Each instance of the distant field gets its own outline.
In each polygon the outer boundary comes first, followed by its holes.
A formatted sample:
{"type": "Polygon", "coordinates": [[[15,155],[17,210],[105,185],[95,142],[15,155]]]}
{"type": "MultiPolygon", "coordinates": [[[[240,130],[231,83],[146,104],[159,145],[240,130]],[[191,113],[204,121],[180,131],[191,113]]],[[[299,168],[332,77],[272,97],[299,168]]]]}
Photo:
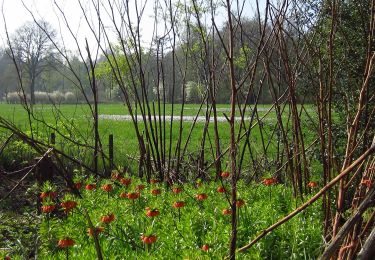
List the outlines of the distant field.
{"type": "MultiPolygon", "coordinates": [[[[32,119],[34,131],[38,133],[39,138],[45,139],[49,137],[51,130],[37,120],[43,120],[51,126],[55,127],[65,135],[77,140],[91,140],[93,135],[92,121],[88,105],[62,105],[55,107],[51,105],[37,105],[34,107],[35,115],[35,119],[32,119]]],[[[105,148],[108,144],[108,135],[113,133],[115,146],[115,160],[119,165],[123,160],[124,156],[128,155],[132,156],[138,154],[138,145],[134,128],[133,123],[128,121],[101,119],[99,124],[100,134],[105,148]]],[[[0,116],[8,119],[12,121],[20,128],[25,130],[29,129],[28,118],[27,114],[21,105],[16,105],[0,104],[0,116]]],[[[276,123],[276,114],[273,109],[265,118],[262,129],[262,133],[266,141],[271,138],[271,143],[267,151],[267,155],[271,158],[275,150],[276,136],[271,137],[274,126],[276,123]]],[[[129,115],[127,108],[121,104],[100,104],[99,109],[99,115],[129,115]]],[[[193,130],[188,148],[188,152],[197,152],[201,144],[202,134],[204,122],[198,122],[193,130]]],[[[224,119],[224,122],[219,122],[219,130],[221,145],[223,149],[227,148],[229,144],[229,125],[224,119]]],[[[250,138],[255,153],[263,153],[263,147],[260,142],[261,134],[259,127],[257,125],[253,130],[250,138]]],[[[184,108],[184,116],[193,116],[198,113],[200,104],[186,104],[184,108]]],[[[179,120],[174,120],[173,124],[172,141],[172,146],[175,147],[178,137],[179,120]]],[[[218,104],[218,116],[223,117],[230,114],[230,108],[228,104],[218,104]]],[[[185,143],[191,127],[193,123],[189,121],[184,121],[182,134],[183,144],[185,143]]],[[[76,150],[67,144],[62,138],[57,135],[57,146],[63,149],[69,149],[72,153],[76,153],[76,150]]],[[[263,117],[271,107],[271,105],[258,105],[258,117],[263,117]]],[[[305,124],[303,127],[308,135],[308,129],[311,128],[308,117],[303,110],[302,117],[305,124]]],[[[313,107],[309,105],[305,107],[310,118],[316,119],[316,114],[313,107]]],[[[212,150],[208,138],[206,144],[206,154],[212,157],[212,150]]],[[[181,109],[181,104],[174,105],[174,115],[179,117],[181,109]]],[[[165,115],[172,115],[172,106],[168,103],[165,107],[165,115]]],[[[210,123],[209,130],[209,137],[213,140],[213,123],[210,123]]],[[[283,114],[283,118],[287,123],[288,111],[287,107],[283,114]]],[[[170,124],[167,120],[167,128],[166,135],[169,140],[169,128],[170,124]]],[[[250,117],[252,113],[248,108],[245,117],[250,117]]],[[[205,116],[204,106],[198,116],[205,116]]],[[[0,134],[6,135],[2,129],[0,129],[0,134]]],[[[159,115],[157,108],[155,114],[159,115]]],[[[237,116],[241,115],[237,112],[237,116]]]]}

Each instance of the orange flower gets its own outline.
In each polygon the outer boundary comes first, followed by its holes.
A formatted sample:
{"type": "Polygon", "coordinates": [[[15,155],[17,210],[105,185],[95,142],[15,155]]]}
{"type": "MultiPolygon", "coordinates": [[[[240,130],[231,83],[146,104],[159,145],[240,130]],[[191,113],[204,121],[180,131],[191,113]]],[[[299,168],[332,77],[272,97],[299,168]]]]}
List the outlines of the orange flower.
{"type": "Polygon", "coordinates": [[[276,178],[272,177],[274,178],[267,178],[262,181],[262,182],[265,186],[269,186],[277,183],[277,182],[276,178]]]}
{"type": "Polygon", "coordinates": [[[173,189],[172,187],[172,192],[176,194],[178,194],[182,192],[182,189],[179,187],[174,187],[173,189]]]}
{"type": "Polygon", "coordinates": [[[96,184],[87,184],[85,187],[86,190],[92,190],[96,189],[96,184]]]}
{"type": "Polygon", "coordinates": [[[58,241],[58,247],[63,248],[65,248],[73,246],[75,243],[75,241],[73,239],[69,238],[65,238],[58,241]]]}
{"type": "Polygon", "coordinates": [[[82,188],[82,183],[80,182],[76,182],[78,183],[74,183],[75,188],[79,190],[80,189],[82,188]]]}
{"type": "Polygon", "coordinates": [[[161,213],[156,209],[148,209],[146,212],[146,216],[149,217],[154,217],[159,215],[161,213]]]}
{"type": "Polygon", "coordinates": [[[217,192],[221,193],[225,193],[226,191],[224,187],[223,186],[219,186],[217,189],[217,192]]]}
{"type": "Polygon", "coordinates": [[[369,188],[372,186],[373,182],[369,179],[365,179],[361,181],[361,184],[369,188]]]}
{"type": "Polygon", "coordinates": [[[77,206],[77,202],[68,200],[68,201],[63,202],[60,204],[62,208],[63,208],[66,213],[70,211],[76,207],[77,206]]]}
{"type": "Polygon", "coordinates": [[[54,205],[43,205],[42,207],[41,205],[42,212],[45,213],[50,213],[57,207],[54,205]]]}
{"type": "Polygon", "coordinates": [[[152,184],[154,184],[159,183],[159,180],[155,179],[151,179],[150,182],[152,184]]]}
{"type": "Polygon", "coordinates": [[[200,248],[204,251],[208,251],[209,249],[209,245],[205,244],[200,248]]]}
{"type": "Polygon", "coordinates": [[[222,172],[221,175],[222,178],[229,178],[230,174],[229,172],[222,172]]]}
{"type": "Polygon", "coordinates": [[[57,193],[52,191],[48,191],[46,192],[41,192],[40,197],[42,199],[47,198],[54,199],[57,195],[57,193]]]}
{"type": "Polygon", "coordinates": [[[104,227],[95,227],[93,228],[88,228],[87,232],[89,236],[93,236],[94,235],[94,231],[96,235],[97,235],[102,232],[104,231],[104,227]]]}
{"type": "Polygon", "coordinates": [[[312,188],[317,187],[317,183],[313,181],[311,181],[308,183],[308,187],[312,188]]]}
{"type": "Polygon", "coordinates": [[[119,196],[121,198],[127,198],[127,193],[125,192],[121,192],[119,196]]]}
{"type": "Polygon", "coordinates": [[[245,201],[242,199],[238,199],[236,202],[236,206],[239,207],[241,207],[245,205],[245,201]]]}
{"type": "Polygon", "coordinates": [[[138,184],[140,185],[137,185],[136,189],[137,191],[141,191],[141,190],[145,189],[145,185],[141,184],[138,184]]]}
{"type": "Polygon", "coordinates": [[[138,192],[131,192],[133,193],[128,193],[127,195],[128,199],[133,199],[131,200],[137,199],[141,196],[140,195],[138,192]]]}
{"type": "Polygon", "coordinates": [[[181,208],[186,206],[184,205],[186,205],[184,201],[176,201],[175,203],[174,201],[173,207],[176,208],[181,208]]]}
{"type": "Polygon", "coordinates": [[[101,218],[101,222],[106,223],[106,224],[110,223],[115,220],[115,217],[113,213],[110,213],[112,214],[102,216],[101,218]]]}
{"type": "Polygon", "coordinates": [[[132,180],[131,178],[121,178],[120,181],[123,185],[128,186],[131,184],[132,180]]]}
{"type": "Polygon", "coordinates": [[[157,195],[161,194],[161,190],[159,189],[152,189],[151,192],[152,195],[157,195]]]}
{"type": "Polygon", "coordinates": [[[224,209],[222,212],[223,215],[231,215],[232,214],[232,210],[230,209],[224,209]]]}
{"type": "Polygon", "coordinates": [[[197,200],[202,201],[206,199],[207,199],[208,195],[207,197],[207,194],[203,193],[199,194],[198,194],[195,196],[197,200]]]}
{"type": "Polygon", "coordinates": [[[113,190],[113,186],[110,184],[106,184],[102,186],[102,189],[107,192],[111,192],[113,190]]]}
{"type": "Polygon", "coordinates": [[[157,239],[156,235],[144,236],[143,234],[141,237],[142,242],[146,244],[150,244],[155,243],[157,239]]]}

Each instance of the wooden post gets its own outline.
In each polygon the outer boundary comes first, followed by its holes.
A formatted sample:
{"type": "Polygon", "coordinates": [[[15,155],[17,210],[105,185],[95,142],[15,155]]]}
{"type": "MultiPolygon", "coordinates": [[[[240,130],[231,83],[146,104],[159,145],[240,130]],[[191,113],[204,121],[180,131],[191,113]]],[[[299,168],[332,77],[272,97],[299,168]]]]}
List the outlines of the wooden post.
{"type": "Polygon", "coordinates": [[[56,136],[54,132],[52,132],[50,136],[50,141],[51,145],[55,145],[56,141],[56,136]]]}
{"type": "Polygon", "coordinates": [[[114,151],[113,138],[113,134],[110,134],[109,137],[109,154],[110,168],[110,172],[113,168],[114,164],[114,151]]]}

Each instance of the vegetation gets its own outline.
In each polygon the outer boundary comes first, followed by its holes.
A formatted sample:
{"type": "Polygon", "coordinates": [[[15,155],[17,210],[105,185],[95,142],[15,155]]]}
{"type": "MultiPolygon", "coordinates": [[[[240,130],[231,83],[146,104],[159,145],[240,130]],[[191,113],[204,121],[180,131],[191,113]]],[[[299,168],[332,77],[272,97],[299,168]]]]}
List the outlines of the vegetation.
{"type": "Polygon", "coordinates": [[[86,259],[123,258],[185,258],[304,259],[308,258],[335,259],[371,258],[375,255],[374,202],[375,103],[373,73],[374,60],[375,0],[212,1],[196,0],[181,2],[157,1],[78,1],[71,3],[82,15],[82,22],[88,31],[76,33],[82,28],[69,19],[69,12],[57,0],[51,4],[59,24],[59,33],[46,21],[37,19],[36,13],[24,3],[32,19],[14,32],[10,32],[4,15],[6,45],[0,53],[0,94],[4,103],[0,105],[0,185],[1,227],[10,227],[0,233],[0,257],[53,259],[74,258],[86,259]],[[147,41],[143,30],[153,27],[152,38],[147,41]],[[75,51],[65,48],[68,40],[75,44],[75,51]],[[26,223],[27,228],[16,227],[15,220],[26,223]]]}

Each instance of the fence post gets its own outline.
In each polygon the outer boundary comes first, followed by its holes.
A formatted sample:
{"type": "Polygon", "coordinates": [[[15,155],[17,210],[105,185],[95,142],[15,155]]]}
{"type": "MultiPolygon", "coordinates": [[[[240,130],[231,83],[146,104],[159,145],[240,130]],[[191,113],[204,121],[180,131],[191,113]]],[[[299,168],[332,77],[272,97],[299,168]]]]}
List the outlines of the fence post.
{"type": "Polygon", "coordinates": [[[110,134],[109,137],[109,154],[110,168],[110,172],[113,168],[114,164],[114,151],[113,138],[113,134],[110,134]]]}
{"type": "Polygon", "coordinates": [[[55,145],[56,141],[56,136],[54,132],[53,131],[50,135],[50,141],[51,145],[55,145]]]}

